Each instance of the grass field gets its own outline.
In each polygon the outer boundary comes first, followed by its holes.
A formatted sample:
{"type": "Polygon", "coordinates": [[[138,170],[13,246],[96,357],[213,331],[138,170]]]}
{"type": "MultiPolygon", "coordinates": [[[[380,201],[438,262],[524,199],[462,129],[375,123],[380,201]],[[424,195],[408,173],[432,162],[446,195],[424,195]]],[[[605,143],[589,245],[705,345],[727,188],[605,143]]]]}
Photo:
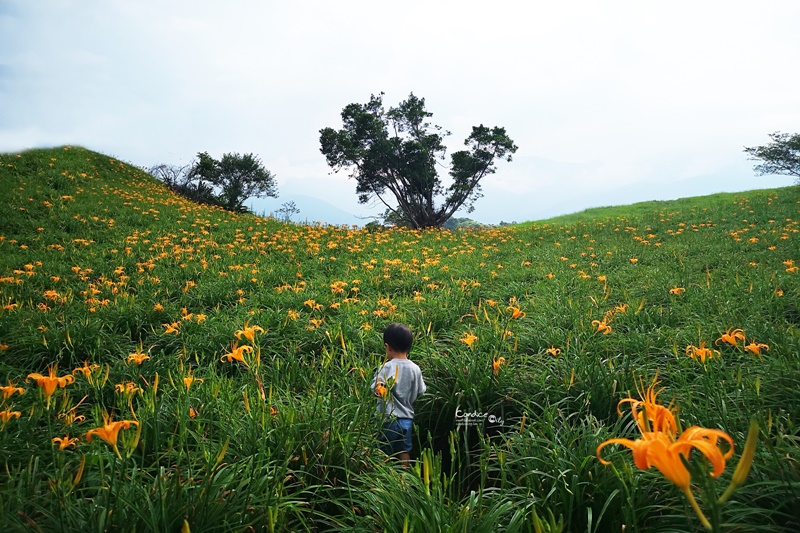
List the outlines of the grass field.
{"type": "Polygon", "coordinates": [[[290,224],[198,206],[175,196],[138,168],[77,146],[0,155],[0,373],[3,395],[0,399],[0,531],[456,531],[702,531],[704,517],[716,531],[795,531],[800,529],[800,246],[800,188],[792,187],[593,210],[557,219],[496,229],[447,231],[366,230],[290,224]],[[382,327],[393,321],[409,323],[416,338],[410,357],[420,365],[429,390],[416,403],[414,466],[405,471],[378,451],[370,379],[383,360],[382,327]],[[638,468],[629,449],[613,443],[596,452],[608,438],[644,439],[643,420],[669,437],[689,438],[691,425],[720,431],[731,439],[704,436],[685,465],[676,454],[647,470],[638,468]],[[718,503],[739,464],[751,419],[759,425],[752,466],[744,484],[724,504],[718,503]],[[675,478],[689,474],[700,517],[675,478]],[[642,396],[657,379],[658,399],[642,396]],[[656,402],[665,419],[649,421],[656,402]],[[645,416],[634,420],[632,406],[645,416]]]}

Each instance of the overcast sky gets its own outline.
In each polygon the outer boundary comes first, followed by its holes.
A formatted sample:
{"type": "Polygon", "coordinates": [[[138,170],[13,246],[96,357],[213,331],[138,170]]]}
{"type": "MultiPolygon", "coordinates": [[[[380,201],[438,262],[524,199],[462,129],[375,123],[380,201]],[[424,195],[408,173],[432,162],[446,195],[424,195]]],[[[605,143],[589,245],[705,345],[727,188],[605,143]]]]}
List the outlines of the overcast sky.
{"type": "Polygon", "coordinates": [[[598,206],[790,185],[789,177],[756,177],[742,147],[768,143],[769,132],[800,132],[800,0],[551,1],[402,1],[0,0],[0,152],[65,144],[82,145],[142,167],[160,163],[189,164],[200,150],[219,158],[225,152],[255,153],[277,177],[281,201],[298,194],[318,197],[354,214],[370,212],[356,202],[355,183],[344,173],[332,176],[318,147],[321,127],[341,128],[341,109],[383,91],[387,109],[412,93],[424,98],[433,122],[452,132],[446,144],[457,151],[474,125],[503,126],[519,148],[512,163],[498,162],[497,173],[483,181],[484,196],[470,217],[485,223],[539,219],[598,206]]]}

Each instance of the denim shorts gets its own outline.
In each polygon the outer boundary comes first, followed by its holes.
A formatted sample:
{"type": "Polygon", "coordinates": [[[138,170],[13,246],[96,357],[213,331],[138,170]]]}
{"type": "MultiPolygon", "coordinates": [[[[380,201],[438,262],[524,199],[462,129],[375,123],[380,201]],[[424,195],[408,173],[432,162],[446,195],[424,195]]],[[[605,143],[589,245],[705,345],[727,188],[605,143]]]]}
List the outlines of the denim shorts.
{"type": "Polygon", "coordinates": [[[413,419],[409,418],[393,418],[383,422],[380,440],[381,444],[381,448],[387,455],[391,455],[403,452],[410,452],[412,449],[412,427],[413,419]]]}

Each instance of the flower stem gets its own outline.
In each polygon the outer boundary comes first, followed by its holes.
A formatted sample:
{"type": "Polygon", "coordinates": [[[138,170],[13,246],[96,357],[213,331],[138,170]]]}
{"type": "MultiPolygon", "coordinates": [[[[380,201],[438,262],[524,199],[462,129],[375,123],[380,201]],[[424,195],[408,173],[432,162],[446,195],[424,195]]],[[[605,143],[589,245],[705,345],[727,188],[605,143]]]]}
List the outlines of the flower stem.
{"type": "Polygon", "coordinates": [[[712,526],[700,508],[689,487],[687,487],[682,489],[682,490],[701,522],[704,527],[708,530],[713,530],[712,526]]]}

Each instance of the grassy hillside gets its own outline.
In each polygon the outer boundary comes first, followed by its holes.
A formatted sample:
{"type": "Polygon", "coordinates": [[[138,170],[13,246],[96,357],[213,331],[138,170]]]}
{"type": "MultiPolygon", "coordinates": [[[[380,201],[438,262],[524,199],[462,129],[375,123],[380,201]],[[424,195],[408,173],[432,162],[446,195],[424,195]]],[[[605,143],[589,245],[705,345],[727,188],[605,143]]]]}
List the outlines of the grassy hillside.
{"type": "MultiPolygon", "coordinates": [[[[691,197],[665,201],[661,200],[646,201],[628,205],[598,207],[586,209],[582,211],[551,218],[540,222],[552,224],[565,225],[588,222],[599,219],[629,218],[642,216],[647,217],[664,210],[673,211],[690,211],[695,209],[714,210],[719,208],[724,209],[743,197],[779,194],[779,189],[773,190],[761,190],[744,193],[720,193],[699,197],[691,197]]],[[[788,187],[783,190],[792,191],[788,187]]]]}
{"type": "Polygon", "coordinates": [[[5,530],[234,531],[535,531],[539,516],[568,531],[685,531],[701,529],[701,518],[675,483],[674,473],[687,471],[677,455],[655,454],[649,470],[638,469],[625,445],[607,445],[598,460],[596,447],[611,438],[641,439],[626,398],[649,399],[637,412],[661,413],[650,422],[668,438],[678,435],[665,421],[674,416],[688,439],[690,425],[724,432],[693,442],[690,491],[715,530],[794,531],[800,527],[800,397],[799,191],[797,187],[616,208],[611,215],[574,217],[488,230],[367,232],[328,227],[294,225],[198,206],[175,196],[143,172],[110,157],[74,147],[0,155],[0,367],[3,388],[0,439],[5,467],[0,475],[0,529],[5,530]],[[411,356],[421,367],[429,390],[416,403],[414,466],[406,472],[377,450],[371,378],[383,360],[382,327],[393,321],[409,323],[416,337],[411,356]],[[751,418],[760,426],[748,479],[723,506],[715,498],[728,487],[740,458],[751,418]],[[657,379],[658,401],[643,393],[657,379]],[[45,388],[51,371],[55,390],[45,388]]]}

